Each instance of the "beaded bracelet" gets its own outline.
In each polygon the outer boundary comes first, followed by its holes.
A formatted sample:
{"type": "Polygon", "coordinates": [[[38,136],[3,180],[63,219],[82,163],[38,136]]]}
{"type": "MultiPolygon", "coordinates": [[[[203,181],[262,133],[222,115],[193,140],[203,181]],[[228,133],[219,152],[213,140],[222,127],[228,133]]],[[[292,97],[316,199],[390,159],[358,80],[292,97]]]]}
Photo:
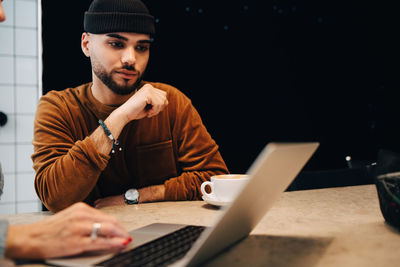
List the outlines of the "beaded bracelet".
{"type": "Polygon", "coordinates": [[[99,122],[99,123],[102,127],[105,133],[110,139],[112,142],[112,148],[111,153],[115,153],[115,146],[119,146],[119,151],[122,151],[122,148],[119,141],[116,139],[114,139],[114,138],[110,131],[102,120],[97,121],[99,122]]]}

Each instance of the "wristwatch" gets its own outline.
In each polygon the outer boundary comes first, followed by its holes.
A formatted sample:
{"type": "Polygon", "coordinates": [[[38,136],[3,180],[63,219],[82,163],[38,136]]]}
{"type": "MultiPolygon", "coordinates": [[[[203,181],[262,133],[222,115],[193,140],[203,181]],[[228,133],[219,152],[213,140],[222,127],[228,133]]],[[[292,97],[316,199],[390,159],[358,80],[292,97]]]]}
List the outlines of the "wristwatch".
{"type": "Polygon", "coordinates": [[[139,191],[136,189],[128,189],[124,195],[124,197],[125,203],[129,205],[136,204],[140,201],[138,201],[139,197],[139,191]]]}

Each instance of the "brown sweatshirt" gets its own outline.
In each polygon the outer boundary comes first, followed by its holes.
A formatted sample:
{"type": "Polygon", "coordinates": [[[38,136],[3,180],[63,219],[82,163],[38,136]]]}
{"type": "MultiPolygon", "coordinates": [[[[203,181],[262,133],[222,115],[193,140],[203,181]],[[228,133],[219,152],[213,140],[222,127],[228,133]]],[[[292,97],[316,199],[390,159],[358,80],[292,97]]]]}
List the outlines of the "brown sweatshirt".
{"type": "Polygon", "coordinates": [[[196,200],[200,198],[200,185],[213,175],[229,172],[218,150],[218,146],[208,133],[190,100],[181,92],[170,85],[159,83],[151,83],[154,87],[166,91],[169,104],[162,112],[155,117],[132,121],[125,126],[118,138],[124,150],[109,155],[98,152],[88,136],[99,126],[98,119],[105,120],[116,107],[104,105],[95,99],[91,92],[91,82],[75,88],[71,88],[58,92],[52,91],[42,97],[39,103],[34,124],[34,152],[32,159],[36,173],[35,188],[39,197],[50,211],[59,211],[80,200],[90,204],[99,198],[122,194],[130,188],[140,188],[152,185],[164,184],[166,188],[165,200],[196,200]]]}

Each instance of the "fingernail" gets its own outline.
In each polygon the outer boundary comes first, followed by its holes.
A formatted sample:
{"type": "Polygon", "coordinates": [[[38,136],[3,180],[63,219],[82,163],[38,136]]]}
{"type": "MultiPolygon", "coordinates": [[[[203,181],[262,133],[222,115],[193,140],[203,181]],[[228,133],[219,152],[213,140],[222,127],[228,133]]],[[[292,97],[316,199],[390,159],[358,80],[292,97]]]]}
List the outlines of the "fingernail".
{"type": "Polygon", "coordinates": [[[122,245],[126,246],[128,244],[132,241],[132,237],[130,237],[126,239],[122,244],[122,245]]]}

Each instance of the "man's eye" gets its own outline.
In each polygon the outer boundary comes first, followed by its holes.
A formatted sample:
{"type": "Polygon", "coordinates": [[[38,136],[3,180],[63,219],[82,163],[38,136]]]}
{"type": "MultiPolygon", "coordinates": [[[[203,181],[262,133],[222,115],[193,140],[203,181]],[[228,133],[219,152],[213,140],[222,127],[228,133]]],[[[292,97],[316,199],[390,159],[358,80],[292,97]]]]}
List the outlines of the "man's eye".
{"type": "Polygon", "coordinates": [[[137,45],[135,48],[136,51],[141,52],[145,52],[150,49],[149,48],[149,47],[145,45],[137,45]]]}
{"type": "Polygon", "coordinates": [[[117,48],[123,48],[124,46],[124,44],[120,42],[110,41],[109,43],[112,47],[117,48]]]}

